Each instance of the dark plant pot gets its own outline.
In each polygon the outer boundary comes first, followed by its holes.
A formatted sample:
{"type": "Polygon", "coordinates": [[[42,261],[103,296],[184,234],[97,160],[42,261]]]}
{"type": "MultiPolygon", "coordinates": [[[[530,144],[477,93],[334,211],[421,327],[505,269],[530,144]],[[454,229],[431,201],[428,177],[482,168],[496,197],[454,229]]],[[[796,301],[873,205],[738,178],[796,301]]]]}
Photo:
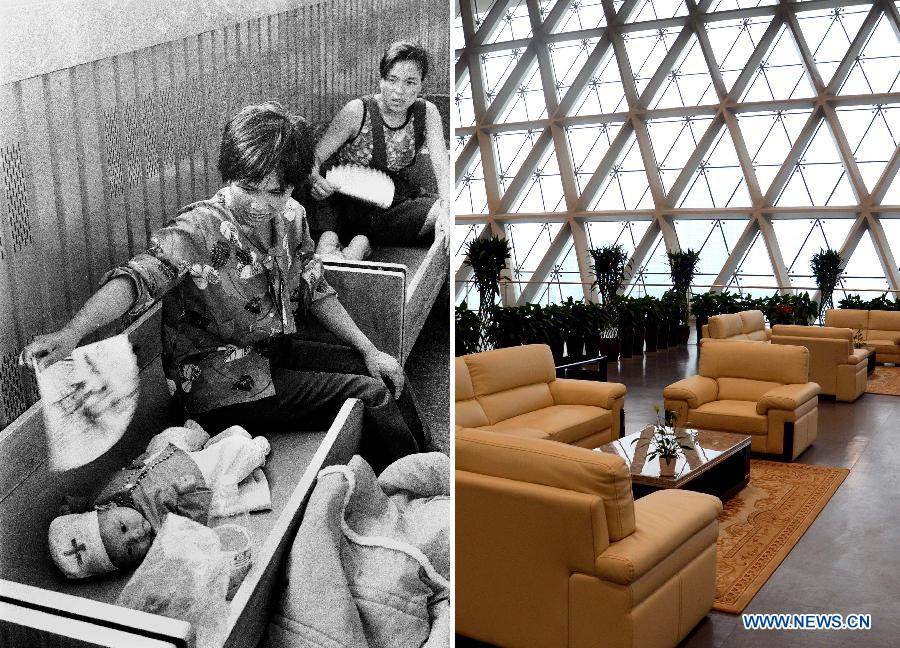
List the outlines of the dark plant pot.
{"type": "Polygon", "coordinates": [[[632,358],[635,335],[634,329],[620,329],[619,333],[620,349],[620,354],[622,358],[632,358]]]}
{"type": "Polygon", "coordinates": [[[564,342],[561,340],[551,340],[547,342],[550,347],[552,355],[556,364],[560,364],[564,356],[564,342]]]}
{"type": "Polygon", "coordinates": [[[645,335],[646,352],[648,353],[657,351],[658,346],[658,336],[657,338],[658,328],[655,326],[646,328],[645,335]]]}
{"type": "Polygon", "coordinates": [[[699,344],[699,341],[702,337],[702,327],[708,323],[708,317],[697,317],[695,322],[696,334],[697,343],[699,344]]]}
{"type": "Polygon", "coordinates": [[[585,337],[573,336],[566,339],[567,357],[580,357],[584,353],[585,341],[585,337]]]}
{"type": "Polygon", "coordinates": [[[602,338],[598,335],[592,335],[585,338],[585,355],[590,358],[598,357],[601,353],[602,338]]]}
{"type": "Polygon", "coordinates": [[[680,325],[677,330],[677,341],[679,345],[686,345],[689,339],[690,333],[690,329],[689,325],[680,325]]]}
{"type": "Polygon", "coordinates": [[[668,337],[668,327],[665,323],[660,323],[657,329],[657,333],[656,346],[657,350],[661,350],[665,349],[669,346],[668,337]]]}
{"type": "Polygon", "coordinates": [[[644,350],[644,329],[635,329],[633,341],[632,345],[632,349],[633,355],[642,355],[644,350]]]}
{"type": "Polygon", "coordinates": [[[614,362],[618,360],[620,352],[621,346],[619,338],[601,338],[600,353],[606,357],[610,361],[614,362]]]}

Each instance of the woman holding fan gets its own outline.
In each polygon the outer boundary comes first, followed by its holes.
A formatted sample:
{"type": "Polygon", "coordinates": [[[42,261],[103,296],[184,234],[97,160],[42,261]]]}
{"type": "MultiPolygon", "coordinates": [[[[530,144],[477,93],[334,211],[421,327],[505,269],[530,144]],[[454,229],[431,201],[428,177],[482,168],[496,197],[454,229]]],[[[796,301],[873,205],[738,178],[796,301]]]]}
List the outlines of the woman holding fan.
{"type": "Polygon", "coordinates": [[[318,253],[323,254],[338,252],[341,243],[348,244],[343,255],[347,258],[363,258],[368,252],[368,242],[390,245],[412,245],[431,242],[432,238],[445,236],[449,226],[449,163],[441,117],[435,105],[419,97],[429,66],[428,54],[420,45],[402,41],[393,43],[387,48],[380,62],[380,92],[350,101],[336,115],[315,148],[315,161],[309,177],[311,195],[316,201],[332,197],[339,215],[338,233],[325,232],[320,239],[318,253]],[[355,165],[378,170],[388,175],[394,182],[394,196],[391,204],[385,209],[343,194],[352,192],[359,195],[358,187],[341,187],[322,176],[322,166],[327,161],[331,164],[355,165]],[[428,193],[410,179],[408,171],[423,148],[427,148],[438,189],[438,194],[428,193]]]}

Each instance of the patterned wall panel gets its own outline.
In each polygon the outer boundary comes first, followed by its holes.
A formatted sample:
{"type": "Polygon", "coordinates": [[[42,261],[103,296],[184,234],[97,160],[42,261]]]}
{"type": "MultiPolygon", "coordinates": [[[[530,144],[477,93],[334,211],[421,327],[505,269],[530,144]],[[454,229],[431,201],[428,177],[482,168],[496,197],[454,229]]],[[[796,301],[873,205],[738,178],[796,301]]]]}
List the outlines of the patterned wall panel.
{"type": "Polygon", "coordinates": [[[37,399],[31,374],[18,368],[16,358],[29,339],[61,327],[81,305],[108,269],[143,250],[151,233],[182,206],[215,193],[221,181],[216,168],[220,133],[228,117],[245,105],[272,99],[313,122],[326,122],[348,99],[377,90],[379,58],[389,41],[405,38],[420,41],[434,57],[426,92],[449,92],[449,9],[442,0],[422,0],[420,7],[404,0],[321,0],[289,11],[226,25],[211,31],[0,86],[0,302],[0,427],[6,426],[37,399]]]}

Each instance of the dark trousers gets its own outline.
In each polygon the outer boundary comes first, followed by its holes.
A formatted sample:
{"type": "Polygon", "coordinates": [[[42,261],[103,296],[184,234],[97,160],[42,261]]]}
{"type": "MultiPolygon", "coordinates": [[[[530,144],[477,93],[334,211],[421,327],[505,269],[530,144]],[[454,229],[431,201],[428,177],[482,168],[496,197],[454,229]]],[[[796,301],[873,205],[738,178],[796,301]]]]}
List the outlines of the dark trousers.
{"type": "Polygon", "coordinates": [[[370,376],[361,356],[353,349],[344,346],[284,337],[273,345],[270,354],[270,363],[276,396],[220,408],[193,417],[210,433],[214,434],[232,425],[240,425],[256,436],[269,431],[322,429],[328,426],[347,398],[359,398],[365,406],[365,416],[360,453],[378,474],[394,460],[424,449],[424,434],[410,386],[406,385],[399,399],[395,400],[383,381],[370,376]]]}

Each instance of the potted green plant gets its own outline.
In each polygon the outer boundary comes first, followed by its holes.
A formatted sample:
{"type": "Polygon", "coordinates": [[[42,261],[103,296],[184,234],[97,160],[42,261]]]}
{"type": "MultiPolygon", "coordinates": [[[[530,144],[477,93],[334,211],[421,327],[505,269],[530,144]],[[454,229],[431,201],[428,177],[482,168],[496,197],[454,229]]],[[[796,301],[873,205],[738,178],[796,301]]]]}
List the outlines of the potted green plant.
{"type": "Polygon", "coordinates": [[[481,332],[480,327],[480,321],[477,313],[468,309],[465,300],[455,310],[455,351],[457,356],[464,355],[477,352],[481,332]]]}
{"type": "Polygon", "coordinates": [[[898,310],[898,302],[888,299],[887,293],[883,293],[883,294],[869,301],[866,307],[870,310],[898,310]]]}
{"type": "Polygon", "coordinates": [[[488,341],[494,348],[499,348],[522,345],[523,341],[522,313],[520,307],[505,307],[498,305],[494,305],[491,312],[491,317],[486,327],[486,333],[488,341]]]}
{"type": "Polygon", "coordinates": [[[668,328],[668,345],[673,347],[678,345],[680,337],[683,333],[681,325],[681,321],[686,318],[685,312],[687,307],[682,297],[673,288],[665,292],[660,300],[665,316],[668,328]]]}
{"type": "Polygon", "coordinates": [[[689,328],[688,324],[689,308],[688,300],[690,287],[699,261],[700,252],[688,249],[681,251],[668,251],[667,256],[670,269],[670,274],[673,285],[673,289],[683,302],[683,308],[681,312],[677,340],[679,344],[686,344],[689,337],[689,328]]]}
{"type": "Polygon", "coordinates": [[[603,335],[608,326],[607,321],[607,307],[602,304],[592,302],[584,304],[584,315],[586,322],[585,347],[585,355],[588,357],[598,357],[601,353],[601,348],[603,345],[603,335]]]}
{"type": "Polygon", "coordinates": [[[624,283],[626,273],[630,266],[627,253],[621,244],[611,244],[588,250],[592,260],[595,278],[594,284],[604,304],[611,303],[622,288],[624,283]]]}
{"type": "Polygon", "coordinates": [[[565,355],[565,341],[567,333],[573,326],[573,321],[569,310],[564,304],[551,304],[543,308],[546,342],[550,346],[554,359],[557,364],[561,363],[565,355]]]}
{"type": "Polygon", "coordinates": [[[617,323],[618,338],[620,346],[620,354],[622,358],[628,358],[632,357],[633,353],[635,334],[635,311],[632,299],[628,297],[620,296],[614,301],[617,323]]]}
{"type": "Polygon", "coordinates": [[[489,340],[486,332],[491,326],[490,322],[493,312],[493,307],[499,296],[501,274],[511,254],[509,242],[505,238],[492,236],[484,238],[477,238],[469,242],[466,246],[466,258],[464,263],[472,268],[476,287],[480,296],[479,309],[479,316],[481,324],[479,340],[479,350],[489,349],[489,340]]]}
{"type": "Polygon", "coordinates": [[[684,445],[680,442],[687,438],[684,434],[679,434],[675,427],[676,416],[674,412],[665,412],[665,421],[660,418],[660,406],[655,405],[657,423],[653,427],[653,434],[649,439],[645,439],[641,436],[633,440],[633,444],[644,440],[649,447],[646,456],[647,461],[658,457],[660,473],[661,477],[670,477],[674,476],[678,457],[682,455],[685,449],[690,449],[691,446],[684,445]]]}
{"type": "Polygon", "coordinates": [[[868,303],[863,301],[859,294],[855,294],[851,295],[847,295],[838,302],[838,309],[858,309],[863,310],[868,308],[868,303]]]}
{"type": "Polygon", "coordinates": [[[817,253],[813,254],[810,260],[810,267],[820,293],[820,304],[817,316],[821,324],[824,311],[829,308],[833,308],[832,296],[835,288],[843,273],[842,265],[843,259],[838,251],[833,249],[822,249],[817,253]]]}
{"type": "Polygon", "coordinates": [[[693,296],[690,301],[691,311],[695,317],[695,323],[698,343],[702,336],[702,326],[708,323],[709,317],[720,313],[719,306],[719,293],[706,292],[693,296]]]}
{"type": "Polygon", "coordinates": [[[582,301],[569,297],[561,306],[568,311],[570,322],[569,328],[565,334],[566,348],[567,356],[571,358],[580,357],[584,354],[585,341],[589,328],[588,314],[586,306],[582,301]]]}

